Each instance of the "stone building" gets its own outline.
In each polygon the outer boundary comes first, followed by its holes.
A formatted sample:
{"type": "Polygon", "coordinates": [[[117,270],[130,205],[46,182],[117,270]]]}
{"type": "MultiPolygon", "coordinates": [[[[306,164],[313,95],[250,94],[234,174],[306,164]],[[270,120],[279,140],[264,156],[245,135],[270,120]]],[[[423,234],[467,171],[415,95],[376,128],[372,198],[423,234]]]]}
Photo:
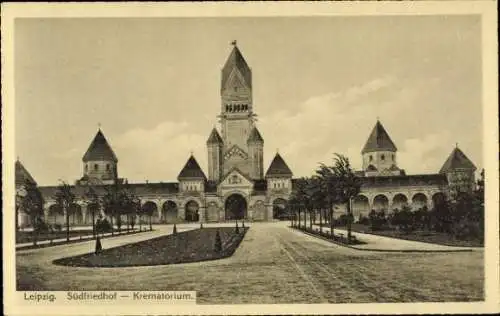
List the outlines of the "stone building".
{"type": "MultiPolygon", "coordinates": [[[[415,209],[426,207],[431,210],[435,204],[459,192],[472,191],[474,187],[476,167],[456,145],[440,170],[433,174],[427,174],[407,175],[405,171],[398,166],[397,159],[397,148],[382,124],[378,119],[361,152],[362,156],[362,169],[356,173],[362,178],[361,192],[352,202],[353,215],[357,220],[360,215],[367,216],[371,210],[383,210],[390,212],[395,209],[400,209],[405,205],[415,209]]],[[[341,214],[346,211],[344,207],[339,206],[336,214],[341,214]]]]}
{"type": "MultiPolygon", "coordinates": [[[[157,223],[188,222],[214,222],[237,219],[245,219],[253,221],[264,221],[271,220],[279,214],[273,214],[273,209],[284,209],[292,188],[292,172],[281,155],[277,153],[264,175],[263,154],[264,140],[256,125],[255,115],[252,93],[252,72],[235,42],[222,70],[220,115],[220,133],[214,126],[206,142],[208,158],[207,175],[203,171],[195,157],[191,155],[177,177],[178,182],[164,183],[127,183],[127,187],[139,197],[144,208],[154,209],[153,222],[157,223]]],[[[85,195],[90,186],[99,194],[104,194],[105,187],[116,182],[125,186],[126,180],[118,177],[118,159],[100,128],[82,159],[82,176],[72,188],[77,198],[70,215],[70,222],[77,224],[90,224],[90,213],[85,195]]],[[[39,187],[45,198],[46,216],[50,222],[64,222],[64,216],[55,203],[54,196],[58,186],[39,187]]]]}
{"type": "MultiPolygon", "coordinates": [[[[86,194],[91,186],[99,195],[104,194],[106,187],[114,183],[125,185],[140,198],[142,207],[153,211],[152,222],[157,223],[190,222],[215,222],[238,219],[257,221],[267,221],[279,218],[283,213],[292,190],[293,174],[281,155],[277,153],[264,174],[263,156],[264,140],[256,124],[252,92],[252,71],[234,42],[233,48],[221,71],[220,131],[214,127],[210,132],[206,142],[208,158],[207,175],[203,171],[195,157],[191,155],[179,173],[176,182],[144,183],[129,184],[118,176],[118,159],[100,128],[82,159],[82,176],[72,188],[77,198],[70,212],[71,224],[91,224],[90,206],[86,194]]],[[[357,172],[363,181],[361,193],[352,201],[352,208],[356,219],[362,214],[367,215],[372,208],[390,210],[407,204],[416,207],[426,206],[430,208],[436,200],[441,199],[458,189],[472,189],[475,167],[458,147],[454,149],[438,173],[422,175],[407,175],[397,164],[397,148],[381,123],[377,121],[374,128],[361,152],[363,160],[362,169],[357,172]]],[[[45,199],[45,217],[49,223],[63,223],[66,215],[57,207],[54,198],[58,186],[39,187],[45,199]]],[[[16,163],[16,189],[22,178],[28,177],[34,180],[20,163],[16,163]]],[[[343,205],[337,207],[336,216],[345,213],[343,205]]],[[[26,220],[20,215],[19,220],[26,220]]],[[[106,215],[100,210],[102,216],[106,215]]]]}

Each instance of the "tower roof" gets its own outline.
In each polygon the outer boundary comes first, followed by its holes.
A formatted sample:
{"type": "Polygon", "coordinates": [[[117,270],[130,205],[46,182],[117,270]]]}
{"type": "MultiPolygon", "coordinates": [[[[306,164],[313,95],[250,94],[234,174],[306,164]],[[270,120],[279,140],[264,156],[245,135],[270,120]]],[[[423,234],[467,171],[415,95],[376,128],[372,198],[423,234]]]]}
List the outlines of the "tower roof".
{"type": "Polygon", "coordinates": [[[451,170],[460,169],[471,169],[476,170],[475,166],[467,156],[457,147],[451,152],[451,153],[443,165],[440,170],[440,173],[445,173],[451,170]]]}
{"type": "Polygon", "coordinates": [[[27,170],[19,160],[18,159],[15,163],[15,182],[16,186],[19,185],[23,185],[27,182],[29,182],[36,185],[37,183],[27,170]]]}
{"type": "Polygon", "coordinates": [[[248,138],[247,142],[262,142],[264,141],[260,133],[257,128],[258,127],[253,127],[248,138]]]}
{"type": "Polygon", "coordinates": [[[377,122],[370,135],[362,151],[363,154],[368,152],[381,151],[398,151],[395,145],[382,125],[378,119],[377,122]]]}
{"type": "Polygon", "coordinates": [[[279,153],[276,153],[276,154],[269,167],[266,173],[266,177],[275,176],[290,176],[290,178],[293,174],[292,172],[279,153]]]}
{"type": "Polygon", "coordinates": [[[178,176],[178,179],[190,178],[201,179],[206,179],[206,177],[193,155],[191,155],[185,165],[181,171],[178,176]]]}
{"type": "Polygon", "coordinates": [[[220,135],[215,127],[214,127],[211,132],[209,137],[207,141],[207,144],[222,144],[223,142],[223,141],[220,135]]]}
{"type": "Polygon", "coordinates": [[[251,70],[237,46],[235,42],[233,42],[233,49],[228,58],[222,70],[222,74],[221,87],[224,87],[233,69],[237,68],[243,77],[247,86],[251,88],[252,85],[251,70]]]}
{"type": "Polygon", "coordinates": [[[83,158],[82,157],[83,162],[99,160],[111,160],[117,162],[118,160],[116,156],[100,129],[99,129],[83,158]]]}

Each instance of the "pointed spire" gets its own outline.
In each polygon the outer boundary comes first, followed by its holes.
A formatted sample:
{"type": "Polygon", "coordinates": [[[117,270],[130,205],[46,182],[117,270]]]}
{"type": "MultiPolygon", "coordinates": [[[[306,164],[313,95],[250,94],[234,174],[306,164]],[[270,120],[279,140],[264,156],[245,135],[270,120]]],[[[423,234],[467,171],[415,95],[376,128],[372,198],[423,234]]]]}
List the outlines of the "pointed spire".
{"type": "Polygon", "coordinates": [[[221,87],[224,87],[230,75],[234,68],[238,70],[244,79],[246,85],[251,88],[252,82],[251,70],[240,51],[237,45],[236,46],[236,41],[232,41],[233,49],[228,58],[222,70],[222,74],[221,87]]]}
{"type": "Polygon", "coordinates": [[[116,163],[118,160],[116,156],[111,147],[104,136],[102,132],[99,127],[99,129],[88,149],[82,158],[83,162],[99,160],[110,160],[116,163]]]}
{"type": "Polygon", "coordinates": [[[475,165],[472,162],[458,147],[457,143],[456,146],[451,153],[441,168],[439,173],[446,173],[446,172],[458,169],[471,169],[475,171],[476,169],[475,165]]]}
{"type": "Polygon", "coordinates": [[[214,127],[211,132],[209,137],[207,140],[207,144],[223,144],[223,141],[220,135],[215,127],[214,127]]]}
{"type": "Polygon", "coordinates": [[[258,127],[253,127],[247,140],[248,143],[253,142],[258,142],[263,143],[264,141],[260,133],[257,128],[258,127]]]}
{"type": "Polygon", "coordinates": [[[394,151],[392,152],[398,151],[396,147],[383,126],[377,118],[377,122],[370,135],[362,151],[363,154],[368,152],[381,151],[394,151]]]}
{"type": "Polygon", "coordinates": [[[36,181],[34,179],[28,171],[20,161],[18,157],[15,163],[15,182],[16,186],[19,185],[24,185],[27,181],[31,183],[36,185],[36,181]]]}
{"type": "Polygon", "coordinates": [[[284,160],[279,153],[276,153],[276,154],[269,167],[266,173],[266,177],[280,176],[281,177],[292,177],[293,175],[292,171],[290,169],[284,160]]]}
{"type": "Polygon", "coordinates": [[[178,177],[179,180],[184,179],[201,179],[206,180],[206,177],[198,163],[192,154],[191,154],[188,160],[183,168],[179,174],[178,177]]]}

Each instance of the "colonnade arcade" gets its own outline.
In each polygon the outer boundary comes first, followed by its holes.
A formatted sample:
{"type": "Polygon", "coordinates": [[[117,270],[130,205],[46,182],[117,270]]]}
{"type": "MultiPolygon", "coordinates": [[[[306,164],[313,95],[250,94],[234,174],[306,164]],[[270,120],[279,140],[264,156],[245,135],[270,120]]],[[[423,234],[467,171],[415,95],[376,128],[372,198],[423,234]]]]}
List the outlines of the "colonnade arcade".
{"type": "Polygon", "coordinates": [[[407,206],[414,210],[422,209],[425,205],[429,211],[437,204],[445,200],[445,194],[440,191],[432,191],[430,192],[408,192],[404,193],[400,192],[391,193],[363,192],[353,199],[352,204],[352,211],[355,218],[359,217],[360,214],[367,215],[371,210],[391,212],[396,209],[400,210],[405,206],[407,206]]]}

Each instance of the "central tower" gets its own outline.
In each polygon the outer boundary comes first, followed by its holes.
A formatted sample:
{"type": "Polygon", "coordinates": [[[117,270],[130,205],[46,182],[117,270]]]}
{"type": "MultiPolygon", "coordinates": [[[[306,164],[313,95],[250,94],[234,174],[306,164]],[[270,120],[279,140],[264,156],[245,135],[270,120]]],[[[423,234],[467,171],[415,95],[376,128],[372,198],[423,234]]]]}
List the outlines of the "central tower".
{"type": "Polygon", "coordinates": [[[263,179],[263,140],[255,125],[255,115],[253,111],[252,86],[252,72],[234,40],[232,43],[233,48],[221,71],[221,106],[220,111],[221,135],[218,139],[216,130],[212,131],[212,135],[207,142],[209,153],[209,180],[220,180],[230,171],[236,168],[251,179],[263,179]]]}
{"type": "Polygon", "coordinates": [[[236,145],[246,152],[247,140],[254,125],[254,120],[252,96],[252,75],[251,70],[245,60],[236,44],[236,40],[232,42],[233,48],[222,70],[221,83],[221,112],[222,136],[226,151],[236,145]]]}

